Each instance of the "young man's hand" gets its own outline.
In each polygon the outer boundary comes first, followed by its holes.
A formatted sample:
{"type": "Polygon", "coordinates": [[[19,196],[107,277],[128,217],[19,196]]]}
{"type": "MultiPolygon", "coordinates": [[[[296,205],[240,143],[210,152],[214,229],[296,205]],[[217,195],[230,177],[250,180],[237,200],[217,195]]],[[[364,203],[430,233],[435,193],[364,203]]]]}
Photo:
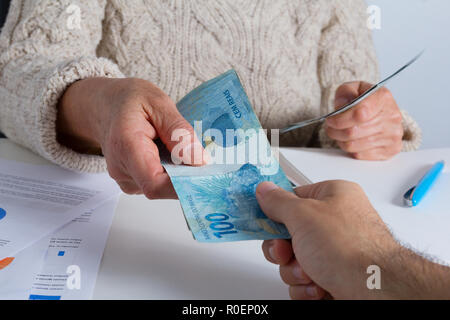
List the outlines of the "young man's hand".
{"type": "Polygon", "coordinates": [[[271,262],[280,265],[280,274],[283,281],[289,285],[290,294],[293,299],[321,299],[325,297],[340,299],[367,299],[380,298],[384,299],[445,298],[450,297],[450,269],[433,263],[400,246],[394,239],[360,187],[354,183],[343,181],[330,181],[297,188],[294,194],[286,191],[269,182],[265,182],[258,186],[256,193],[259,204],[268,217],[286,225],[293,240],[272,240],[263,242],[263,250],[266,258],[271,262]],[[366,269],[374,264],[381,269],[381,289],[370,290],[367,285],[368,274],[366,269]]]}

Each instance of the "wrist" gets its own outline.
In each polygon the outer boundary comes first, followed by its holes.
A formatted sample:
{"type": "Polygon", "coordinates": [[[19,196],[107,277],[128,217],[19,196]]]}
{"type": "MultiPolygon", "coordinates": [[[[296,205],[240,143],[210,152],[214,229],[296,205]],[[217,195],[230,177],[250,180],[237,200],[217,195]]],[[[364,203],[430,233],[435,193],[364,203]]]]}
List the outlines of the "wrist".
{"type": "Polygon", "coordinates": [[[393,269],[391,265],[392,256],[401,248],[397,242],[385,235],[385,237],[371,240],[361,240],[357,253],[351,258],[355,263],[354,267],[349,269],[354,271],[351,272],[352,282],[355,284],[352,298],[373,300],[374,299],[398,299],[398,293],[403,291],[401,287],[402,283],[397,276],[397,269],[393,269]]]}
{"type": "Polygon", "coordinates": [[[100,154],[101,152],[101,136],[103,121],[100,108],[103,108],[102,97],[104,90],[104,81],[110,79],[96,78],[92,78],[75,82],[67,89],[59,102],[58,107],[57,124],[56,122],[58,140],[63,144],[78,152],[100,154]]]}
{"type": "Polygon", "coordinates": [[[379,264],[381,271],[381,281],[382,285],[380,290],[372,290],[371,294],[381,299],[446,299],[450,298],[450,293],[448,289],[450,285],[450,269],[429,260],[423,257],[398,243],[379,254],[375,262],[379,264]]]}

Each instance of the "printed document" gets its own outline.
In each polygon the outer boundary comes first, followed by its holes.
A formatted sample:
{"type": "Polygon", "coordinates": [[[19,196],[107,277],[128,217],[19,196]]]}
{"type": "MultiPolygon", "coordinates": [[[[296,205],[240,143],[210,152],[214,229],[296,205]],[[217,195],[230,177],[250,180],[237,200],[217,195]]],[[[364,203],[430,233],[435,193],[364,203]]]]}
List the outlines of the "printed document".
{"type": "Polygon", "coordinates": [[[15,256],[18,252],[70,222],[84,212],[96,208],[107,200],[120,194],[120,190],[114,181],[106,174],[86,174],[69,171],[56,166],[34,165],[0,159],[0,261],[15,256]]]}

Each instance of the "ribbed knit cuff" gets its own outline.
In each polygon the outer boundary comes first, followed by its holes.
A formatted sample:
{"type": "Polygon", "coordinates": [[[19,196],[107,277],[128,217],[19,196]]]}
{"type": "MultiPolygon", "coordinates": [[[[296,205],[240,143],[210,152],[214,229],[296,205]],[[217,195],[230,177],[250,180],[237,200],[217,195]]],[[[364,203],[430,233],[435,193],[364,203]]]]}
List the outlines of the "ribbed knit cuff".
{"type": "Polygon", "coordinates": [[[38,136],[36,140],[38,145],[33,146],[39,154],[49,160],[65,168],[76,171],[89,172],[102,172],[106,170],[106,162],[104,158],[100,156],[80,154],[58,143],[56,130],[57,110],[58,102],[68,87],[75,82],[84,79],[94,77],[123,78],[124,76],[116,65],[108,60],[103,58],[89,57],[84,57],[58,66],[46,81],[46,85],[33,101],[33,107],[37,112],[36,122],[38,136]]]}
{"type": "Polygon", "coordinates": [[[422,130],[414,119],[405,111],[401,110],[403,121],[403,127],[404,131],[403,140],[403,146],[402,151],[412,151],[417,150],[420,146],[422,142],[422,130]]]}

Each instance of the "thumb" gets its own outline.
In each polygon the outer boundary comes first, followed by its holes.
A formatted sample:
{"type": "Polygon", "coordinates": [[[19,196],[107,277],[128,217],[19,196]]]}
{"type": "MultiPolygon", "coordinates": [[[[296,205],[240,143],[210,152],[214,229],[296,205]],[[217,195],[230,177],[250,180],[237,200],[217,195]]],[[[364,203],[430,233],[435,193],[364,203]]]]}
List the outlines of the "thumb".
{"type": "Polygon", "coordinates": [[[263,212],[272,220],[285,224],[289,231],[297,224],[300,217],[299,213],[302,200],[294,194],[283,189],[271,182],[263,182],[256,188],[256,197],[263,212]]]}
{"type": "Polygon", "coordinates": [[[191,125],[182,116],[177,109],[174,103],[170,100],[166,106],[161,106],[155,113],[156,119],[152,119],[153,125],[154,125],[159,137],[171,153],[172,161],[177,164],[184,164],[198,166],[203,165],[208,163],[210,158],[208,153],[203,147],[191,125]]]}
{"type": "Polygon", "coordinates": [[[360,82],[356,81],[354,82],[349,82],[345,83],[338,87],[335,94],[335,101],[334,105],[335,109],[339,109],[352,101],[359,96],[359,92],[360,82]]]}
{"type": "Polygon", "coordinates": [[[352,101],[371,88],[372,84],[362,81],[355,81],[353,82],[348,82],[343,84],[336,90],[335,99],[335,109],[339,109],[352,101]]]}
{"type": "Polygon", "coordinates": [[[344,183],[339,181],[323,181],[318,183],[305,185],[298,187],[294,190],[297,196],[301,198],[319,200],[323,200],[328,197],[332,196],[342,188],[341,184],[344,183]]]}

